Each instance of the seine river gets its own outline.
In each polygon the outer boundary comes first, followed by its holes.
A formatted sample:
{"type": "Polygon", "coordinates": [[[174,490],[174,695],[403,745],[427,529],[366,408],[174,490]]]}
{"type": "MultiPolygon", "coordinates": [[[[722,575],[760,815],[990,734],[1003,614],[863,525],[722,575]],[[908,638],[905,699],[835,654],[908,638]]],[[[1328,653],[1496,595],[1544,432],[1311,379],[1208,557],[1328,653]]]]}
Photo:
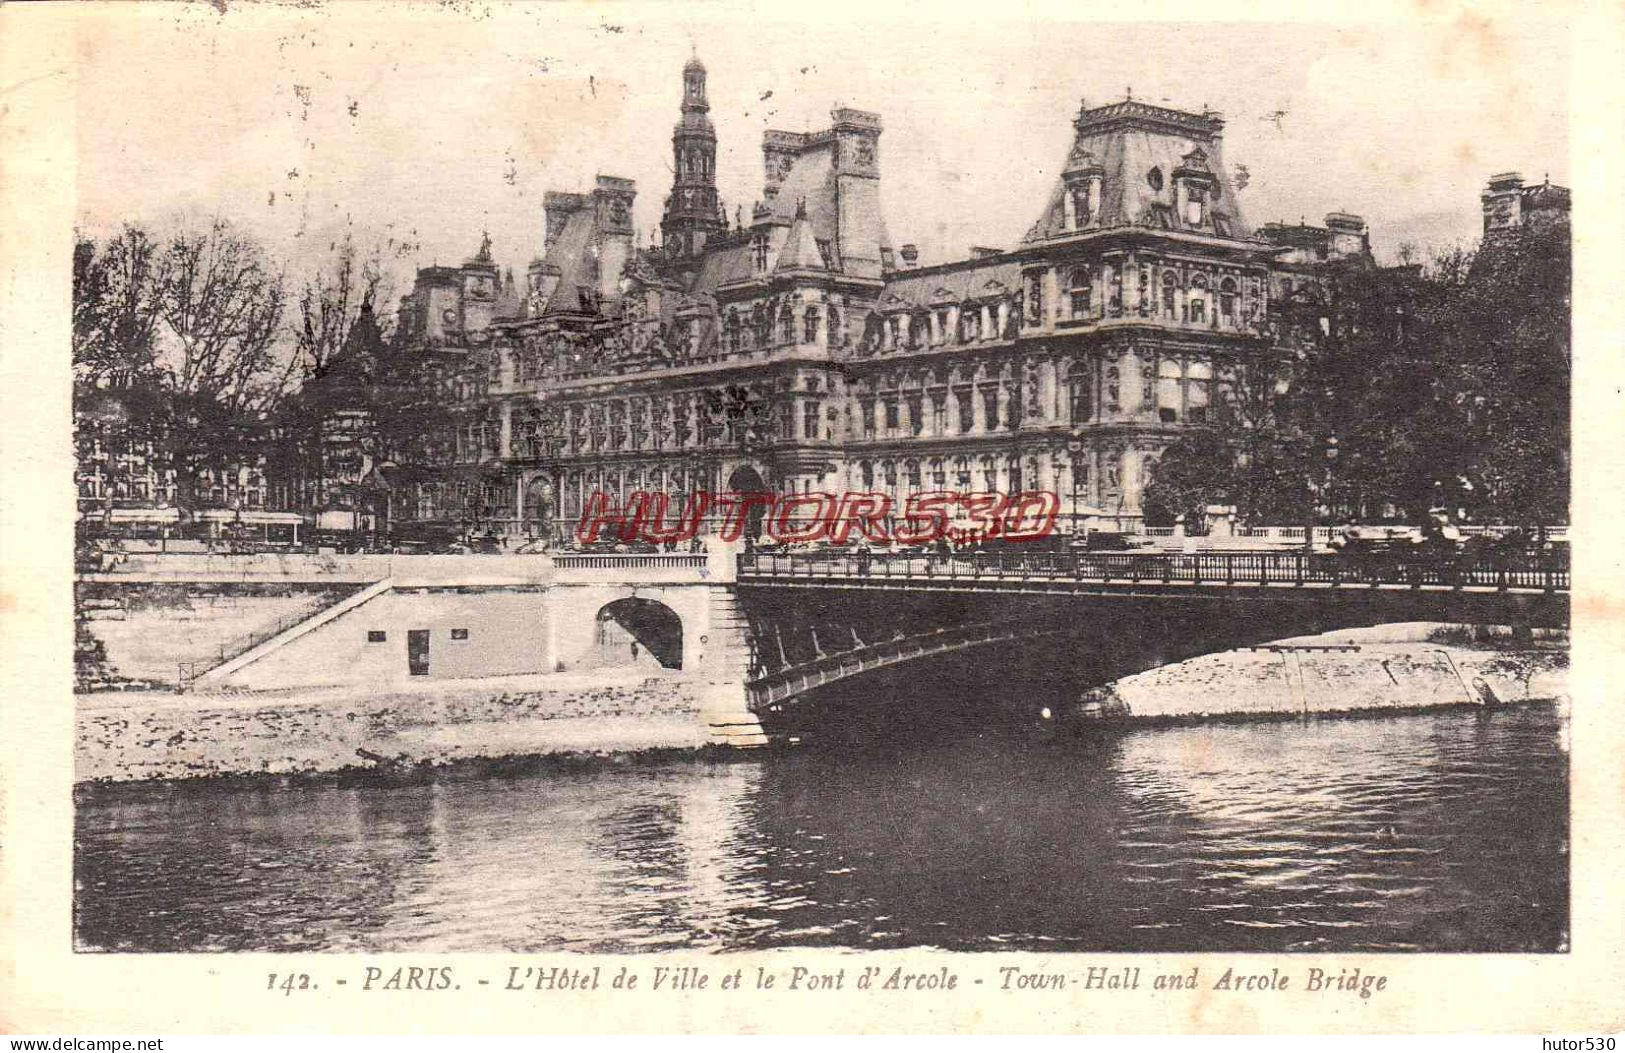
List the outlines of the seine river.
{"type": "Polygon", "coordinates": [[[1153,951],[1554,951],[1567,947],[1567,765],[1556,708],[1537,706],[1486,712],[1463,710],[1387,717],[1058,734],[1020,727],[901,736],[886,746],[834,744],[720,762],[675,759],[446,775],[419,785],[129,786],[82,793],[76,826],[77,938],[82,950],[593,950],[814,946],[1153,951]]]}

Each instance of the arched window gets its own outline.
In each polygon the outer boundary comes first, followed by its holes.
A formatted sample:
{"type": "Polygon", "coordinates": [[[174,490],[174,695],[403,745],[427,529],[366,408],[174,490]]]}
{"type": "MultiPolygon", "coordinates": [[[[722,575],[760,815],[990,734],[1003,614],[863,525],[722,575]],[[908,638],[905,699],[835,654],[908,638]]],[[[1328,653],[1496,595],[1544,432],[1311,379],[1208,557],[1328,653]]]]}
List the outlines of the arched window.
{"type": "Polygon", "coordinates": [[[780,341],[786,343],[794,341],[794,314],[791,306],[787,300],[783,305],[780,311],[780,341]]]}
{"type": "Polygon", "coordinates": [[[862,461],[860,464],[861,482],[862,488],[866,491],[872,490],[874,485],[874,474],[873,465],[867,461],[862,461]]]}
{"type": "Polygon", "coordinates": [[[724,327],[725,346],[728,353],[738,353],[740,349],[741,337],[741,325],[738,313],[735,308],[730,307],[727,312],[724,327]]]}
{"type": "Polygon", "coordinates": [[[1234,325],[1236,320],[1237,290],[1237,284],[1234,278],[1226,277],[1220,284],[1219,303],[1220,316],[1225,325],[1234,325]]]}
{"type": "Polygon", "coordinates": [[[816,343],[818,338],[819,322],[819,309],[815,306],[811,306],[806,309],[804,316],[803,341],[807,343],[816,343]]]}
{"type": "Polygon", "coordinates": [[[921,474],[920,465],[917,460],[910,459],[905,462],[904,477],[906,485],[913,491],[919,491],[921,487],[921,474]]]}
{"type": "Polygon", "coordinates": [[[1022,463],[1019,456],[1009,456],[1006,463],[1007,483],[1007,492],[1013,494],[1020,493],[1023,489],[1023,478],[1022,463]]]}
{"type": "Polygon", "coordinates": [[[1177,314],[1176,301],[1177,297],[1178,281],[1176,273],[1171,270],[1164,270],[1162,277],[1162,308],[1164,317],[1170,319],[1175,318],[1177,314]]]}
{"type": "Polygon", "coordinates": [[[1070,420],[1074,425],[1088,423],[1094,417],[1093,396],[1094,378],[1091,363],[1079,362],[1072,365],[1069,376],[1070,420]]]}
{"type": "Polygon", "coordinates": [[[828,340],[830,345],[834,347],[843,347],[845,343],[845,335],[842,325],[844,320],[842,313],[832,306],[828,312],[828,340]]]}
{"type": "Polygon", "coordinates": [[[1106,410],[1116,412],[1120,407],[1120,373],[1118,367],[1110,366],[1106,371],[1104,400],[1106,410]]]}
{"type": "Polygon", "coordinates": [[[1071,317],[1075,319],[1087,317],[1092,309],[1092,288],[1090,268],[1086,266],[1079,266],[1072,270],[1070,276],[1070,299],[1071,317]]]}

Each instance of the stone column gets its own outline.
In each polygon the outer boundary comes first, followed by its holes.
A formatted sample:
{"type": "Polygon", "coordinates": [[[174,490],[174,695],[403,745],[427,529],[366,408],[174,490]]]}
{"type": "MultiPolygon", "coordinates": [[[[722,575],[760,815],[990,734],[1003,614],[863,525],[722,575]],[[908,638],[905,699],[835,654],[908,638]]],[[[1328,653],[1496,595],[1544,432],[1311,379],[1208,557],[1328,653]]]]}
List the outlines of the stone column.
{"type": "Polygon", "coordinates": [[[991,304],[984,304],[981,308],[981,339],[986,340],[995,338],[998,334],[998,329],[996,328],[997,320],[1000,316],[994,309],[991,304]]]}
{"type": "Polygon", "coordinates": [[[996,316],[996,327],[993,338],[1002,338],[1007,325],[1010,306],[1009,300],[1005,300],[998,304],[996,316]]]}
{"type": "Polygon", "coordinates": [[[1007,429],[1013,416],[1010,411],[1010,400],[1012,395],[1011,386],[1001,381],[997,385],[997,397],[998,427],[1007,429]]]}
{"type": "Polygon", "coordinates": [[[499,456],[503,458],[511,458],[512,416],[512,403],[504,399],[501,405],[501,412],[498,451],[499,456]]]}

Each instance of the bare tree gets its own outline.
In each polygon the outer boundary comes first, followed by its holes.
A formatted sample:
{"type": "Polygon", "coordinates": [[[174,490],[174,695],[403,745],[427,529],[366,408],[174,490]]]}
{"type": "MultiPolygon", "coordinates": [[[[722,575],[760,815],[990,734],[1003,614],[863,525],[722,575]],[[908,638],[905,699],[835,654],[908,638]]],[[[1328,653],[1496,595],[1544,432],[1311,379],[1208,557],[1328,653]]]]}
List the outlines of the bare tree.
{"type": "Polygon", "coordinates": [[[281,273],[273,273],[258,246],[218,219],[203,233],[181,231],[170,240],[162,262],[161,283],[163,320],[178,344],[179,359],[172,371],[176,391],[217,401],[229,414],[263,410],[280,393],[275,390],[273,371],[286,297],[281,273]]]}
{"type": "Polygon", "coordinates": [[[363,260],[350,234],[346,234],[344,239],[331,245],[332,257],[314,276],[306,280],[298,301],[298,317],[293,321],[294,349],[283,371],[282,384],[286,388],[324,373],[349,340],[365,304],[376,305],[385,293],[385,279],[377,250],[363,260]]]}

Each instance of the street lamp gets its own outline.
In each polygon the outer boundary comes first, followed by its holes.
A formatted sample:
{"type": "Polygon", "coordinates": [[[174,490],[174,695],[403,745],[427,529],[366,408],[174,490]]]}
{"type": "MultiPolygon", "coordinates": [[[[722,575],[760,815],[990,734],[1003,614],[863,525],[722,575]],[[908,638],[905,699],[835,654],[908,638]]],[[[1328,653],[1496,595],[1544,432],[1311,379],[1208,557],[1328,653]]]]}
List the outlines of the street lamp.
{"type": "Polygon", "coordinates": [[[1085,445],[1079,433],[1074,433],[1065,445],[1070,457],[1071,499],[1071,534],[1075,542],[1079,533],[1079,521],[1081,517],[1079,510],[1079,477],[1078,466],[1081,453],[1085,450],[1085,445]]]}
{"type": "MultiPolygon", "coordinates": [[[[1324,508],[1329,518],[1332,511],[1332,490],[1333,474],[1339,455],[1339,440],[1334,436],[1327,436],[1323,448],[1323,464],[1321,484],[1318,488],[1320,507],[1324,508]]],[[[1314,535],[1316,527],[1317,507],[1311,504],[1305,527],[1305,554],[1314,552],[1314,535]]],[[[1314,488],[1314,478],[1311,474],[1310,487],[1314,488]]]]}

